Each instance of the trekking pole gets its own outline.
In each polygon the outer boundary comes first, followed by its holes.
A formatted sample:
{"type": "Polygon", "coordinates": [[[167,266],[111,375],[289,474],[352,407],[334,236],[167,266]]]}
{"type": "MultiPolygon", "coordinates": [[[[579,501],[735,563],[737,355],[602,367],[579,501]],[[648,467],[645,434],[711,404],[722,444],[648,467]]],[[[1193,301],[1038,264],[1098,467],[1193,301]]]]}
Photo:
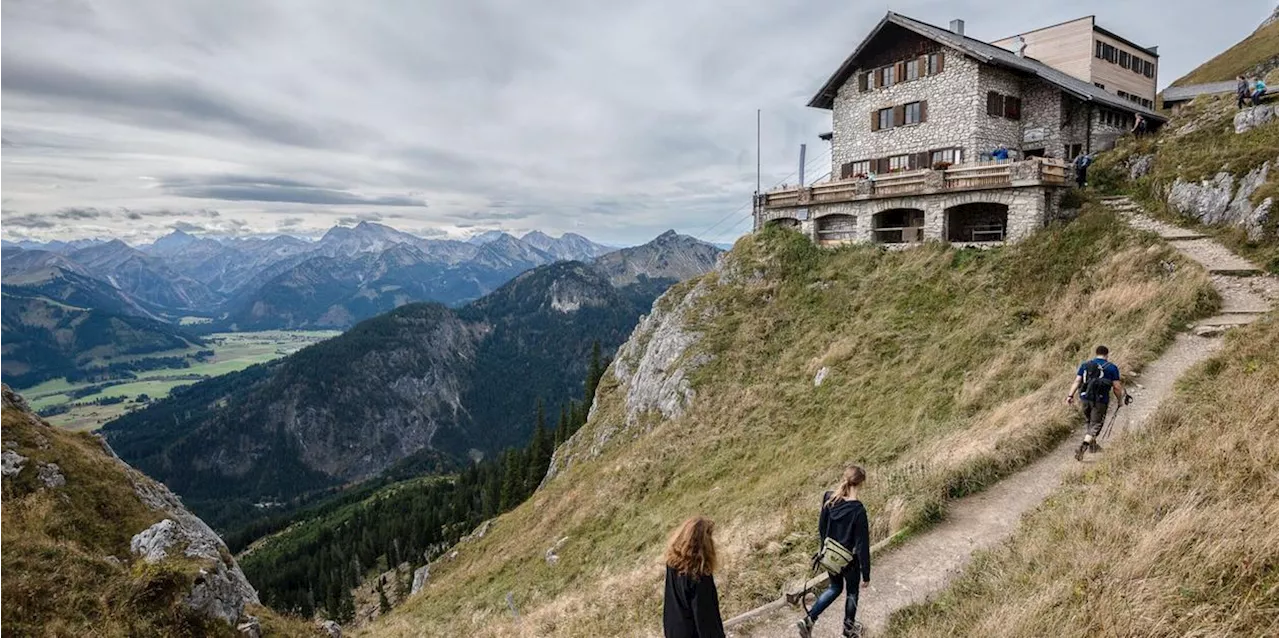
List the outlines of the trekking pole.
{"type": "Polygon", "coordinates": [[[1118,402],[1117,406],[1102,435],[1101,438],[1108,438],[1120,410],[1123,406],[1123,402],[1118,402]]]}

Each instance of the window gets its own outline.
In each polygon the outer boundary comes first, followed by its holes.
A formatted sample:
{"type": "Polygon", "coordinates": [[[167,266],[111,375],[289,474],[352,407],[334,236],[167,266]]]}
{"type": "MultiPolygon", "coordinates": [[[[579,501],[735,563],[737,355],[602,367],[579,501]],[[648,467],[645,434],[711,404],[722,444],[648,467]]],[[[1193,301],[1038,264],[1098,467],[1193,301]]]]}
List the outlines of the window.
{"type": "Polygon", "coordinates": [[[1021,120],[1021,99],[1014,96],[1006,96],[993,91],[988,93],[987,100],[987,115],[997,117],[1003,117],[1014,120],[1021,120]]]}
{"type": "Polygon", "coordinates": [[[873,111],[872,118],[872,130],[878,130],[893,128],[893,117],[892,108],[884,108],[873,111]]]}
{"type": "Polygon", "coordinates": [[[1126,68],[1130,65],[1131,59],[1129,53],[1124,51],[1119,51],[1118,56],[1118,62],[1121,67],[1126,68]]]}
{"type": "Polygon", "coordinates": [[[1104,47],[1105,47],[1104,43],[1100,41],[1095,41],[1095,57],[1101,59],[1105,59],[1104,47]]]}
{"type": "Polygon", "coordinates": [[[1094,82],[1095,86],[1101,89],[1106,89],[1105,84],[1098,82],[1094,82]]]}
{"type": "Polygon", "coordinates": [[[923,122],[921,102],[913,102],[905,105],[904,124],[917,124],[923,122]]]}
{"type": "Polygon", "coordinates": [[[959,148],[947,148],[945,149],[938,149],[931,152],[929,159],[931,167],[941,163],[957,164],[963,162],[963,149],[959,148]]]}
{"type": "Polygon", "coordinates": [[[853,178],[864,177],[871,172],[870,160],[862,160],[853,162],[846,163],[841,166],[841,179],[849,179],[853,178]]]}
{"type": "Polygon", "coordinates": [[[894,64],[889,66],[883,67],[877,72],[880,74],[878,85],[882,87],[889,87],[893,85],[895,81],[895,68],[894,64]]]}
{"type": "Polygon", "coordinates": [[[888,158],[888,167],[890,172],[908,170],[910,166],[910,155],[897,155],[888,158]]]}
{"type": "Polygon", "coordinates": [[[942,72],[943,68],[943,52],[938,52],[936,53],[932,53],[927,56],[927,75],[934,75],[942,72]]]}
{"type": "Polygon", "coordinates": [[[1154,65],[1152,62],[1144,61],[1143,64],[1143,76],[1150,78],[1154,77],[1154,65]]]}
{"type": "Polygon", "coordinates": [[[1072,144],[1070,145],[1064,145],[1064,155],[1066,159],[1073,160],[1082,153],[1082,144],[1072,144]]]}
{"type": "Polygon", "coordinates": [[[918,58],[905,62],[905,66],[904,81],[911,81],[919,79],[920,75],[920,66],[918,58]]]}

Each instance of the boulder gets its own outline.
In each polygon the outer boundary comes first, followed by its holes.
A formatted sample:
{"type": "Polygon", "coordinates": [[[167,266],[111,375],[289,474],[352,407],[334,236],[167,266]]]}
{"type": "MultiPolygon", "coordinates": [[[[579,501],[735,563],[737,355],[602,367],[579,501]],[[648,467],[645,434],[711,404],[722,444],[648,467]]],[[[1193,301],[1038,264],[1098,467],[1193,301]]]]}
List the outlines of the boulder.
{"type": "Polygon", "coordinates": [[[38,476],[39,480],[43,483],[46,488],[55,488],[63,486],[67,483],[59,467],[56,463],[42,463],[39,465],[38,476]]]}
{"type": "Polygon", "coordinates": [[[823,382],[829,373],[829,368],[824,365],[817,373],[813,381],[814,386],[817,387],[821,386],[823,382]]]}
{"type": "Polygon", "coordinates": [[[257,617],[252,616],[248,616],[246,621],[237,625],[237,630],[243,638],[261,638],[262,635],[260,622],[257,617]]]}
{"type": "Polygon", "coordinates": [[[427,582],[429,577],[429,565],[425,565],[415,570],[413,574],[413,579],[410,594],[415,594],[423,588],[427,582]]]}
{"type": "Polygon", "coordinates": [[[318,621],[317,625],[325,634],[329,638],[341,638],[342,634],[341,626],[334,621],[329,620],[318,621]]]}
{"type": "Polygon", "coordinates": [[[22,470],[28,458],[19,454],[15,451],[6,449],[0,455],[0,474],[6,477],[16,477],[22,470]]]}
{"type": "Polygon", "coordinates": [[[130,550],[148,563],[156,563],[167,557],[168,551],[179,539],[178,525],[172,519],[164,519],[154,524],[136,535],[131,539],[130,550]]]}
{"type": "Polygon", "coordinates": [[[1275,119],[1276,111],[1276,104],[1264,104],[1239,111],[1235,116],[1233,121],[1235,133],[1240,134],[1262,125],[1268,124],[1275,119]]]}
{"type": "Polygon", "coordinates": [[[1128,163],[1129,176],[1131,180],[1136,180],[1150,173],[1154,165],[1155,159],[1154,154],[1147,154],[1132,158],[1128,163]]]}
{"type": "Polygon", "coordinates": [[[569,539],[569,537],[565,536],[560,539],[550,548],[545,553],[545,561],[549,566],[553,566],[557,564],[559,560],[558,552],[569,539]]]}

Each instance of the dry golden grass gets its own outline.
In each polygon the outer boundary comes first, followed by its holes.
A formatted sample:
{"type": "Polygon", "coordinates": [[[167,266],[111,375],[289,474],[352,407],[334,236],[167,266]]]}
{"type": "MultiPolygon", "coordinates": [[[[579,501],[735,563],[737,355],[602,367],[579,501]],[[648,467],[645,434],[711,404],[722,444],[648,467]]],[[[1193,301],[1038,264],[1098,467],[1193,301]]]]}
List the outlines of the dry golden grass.
{"type": "MultiPolygon", "coordinates": [[[[576,462],[529,501],[498,519],[485,538],[460,545],[457,559],[436,562],[427,588],[368,629],[366,635],[570,636],[657,635],[660,630],[662,544],[671,528],[688,515],[701,514],[715,519],[724,565],[717,575],[726,617],[776,598],[785,584],[803,578],[814,545],[817,501],[847,460],[857,460],[870,472],[862,498],[869,508],[877,541],[905,528],[921,529],[943,518],[947,501],[979,489],[1041,455],[1070,431],[1075,416],[1060,400],[1077,362],[1099,341],[1111,345],[1123,369],[1134,369],[1151,360],[1190,318],[1213,311],[1218,301],[1205,276],[1150,236],[1135,233],[1109,213],[1097,211],[1017,245],[986,252],[932,245],[896,253],[865,246],[825,251],[784,230],[742,239],[731,256],[740,283],[719,283],[713,272],[692,326],[706,335],[692,352],[715,358],[691,377],[697,396],[685,416],[677,420],[643,419],[641,425],[615,432],[599,458],[576,462]],[[567,535],[557,566],[546,565],[544,551],[567,535]],[[515,623],[504,600],[509,591],[522,617],[515,623]],[[815,389],[813,375],[822,366],[831,368],[825,382],[815,389]]],[[[567,446],[581,452],[607,430],[622,425],[624,389],[607,373],[591,420],[567,446]]]]}
{"type": "MultiPolygon", "coordinates": [[[[34,416],[6,406],[1,417],[4,443],[29,460],[17,476],[3,479],[3,507],[0,513],[3,536],[0,558],[3,567],[2,612],[5,636],[96,636],[129,638],[147,636],[236,636],[229,625],[197,616],[180,603],[202,564],[192,560],[168,559],[152,566],[132,559],[129,547],[131,537],[162,518],[140,501],[123,466],[109,457],[89,434],[65,432],[37,421],[34,416]],[[38,463],[56,463],[67,481],[64,487],[45,489],[37,477],[38,463]]],[[[264,609],[257,613],[276,636],[313,635],[314,630],[294,620],[282,619],[264,609]]]]}
{"type": "Polygon", "coordinates": [[[934,603],[904,610],[894,618],[888,635],[903,638],[955,636],[1027,637],[1162,636],[1268,636],[1276,632],[1278,516],[1277,456],[1277,326],[1274,317],[1231,334],[1226,349],[1188,374],[1179,383],[1174,399],[1165,403],[1145,430],[1111,444],[1099,464],[1075,474],[1039,509],[1004,547],[978,556],[964,575],[934,603]]]}

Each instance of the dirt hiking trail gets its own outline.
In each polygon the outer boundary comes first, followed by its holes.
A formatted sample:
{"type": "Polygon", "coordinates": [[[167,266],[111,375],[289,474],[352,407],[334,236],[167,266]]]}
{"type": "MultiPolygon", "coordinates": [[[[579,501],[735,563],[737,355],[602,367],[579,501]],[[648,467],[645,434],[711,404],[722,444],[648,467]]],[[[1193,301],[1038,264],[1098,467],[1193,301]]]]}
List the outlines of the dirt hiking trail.
{"type": "MultiPolygon", "coordinates": [[[[982,492],[954,501],[948,507],[945,521],[874,558],[871,585],[861,593],[858,617],[866,637],[880,634],[894,611],[925,600],[945,588],[952,578],[965,568],[976,550],[989,548],[1012,536],[1022,515],[1039,506],[1078,464],[1073,458],[1080,436],[1071,436],[1048,454],[982,492]]],[[[1101,441],[1104,447],[1115,442],[1118,437],[1141,426],[1168,396],[1181,375],[1222,347],[1222,332],[1232,327],[1246,324],[1277,306],[1277,281],[1204,235],[1147,218],[1128,198],[1107,198],[1103,202],[1122,214],[1133,227],[1156,232],[1172,246],[1207,269],[1224,302],[1220,314],[1197,323],[1189,331],[1179,334],[1168,349],[1127,384],[1134,403],[1121,409],[1108,439],[1101,441]]],[[[728,631],[738,638],[798,636],[795,623],[802,615],[800,608],[774,604],[765,606],[780,610],[738,624],[728,631]]],[[[841,635],[843,596],[822,615],[812,631],[815,638],[837,638],[841,635]]],[[[1084,463],[1093,462],[1096,456],[1086,455],[1084,463]]]]}

